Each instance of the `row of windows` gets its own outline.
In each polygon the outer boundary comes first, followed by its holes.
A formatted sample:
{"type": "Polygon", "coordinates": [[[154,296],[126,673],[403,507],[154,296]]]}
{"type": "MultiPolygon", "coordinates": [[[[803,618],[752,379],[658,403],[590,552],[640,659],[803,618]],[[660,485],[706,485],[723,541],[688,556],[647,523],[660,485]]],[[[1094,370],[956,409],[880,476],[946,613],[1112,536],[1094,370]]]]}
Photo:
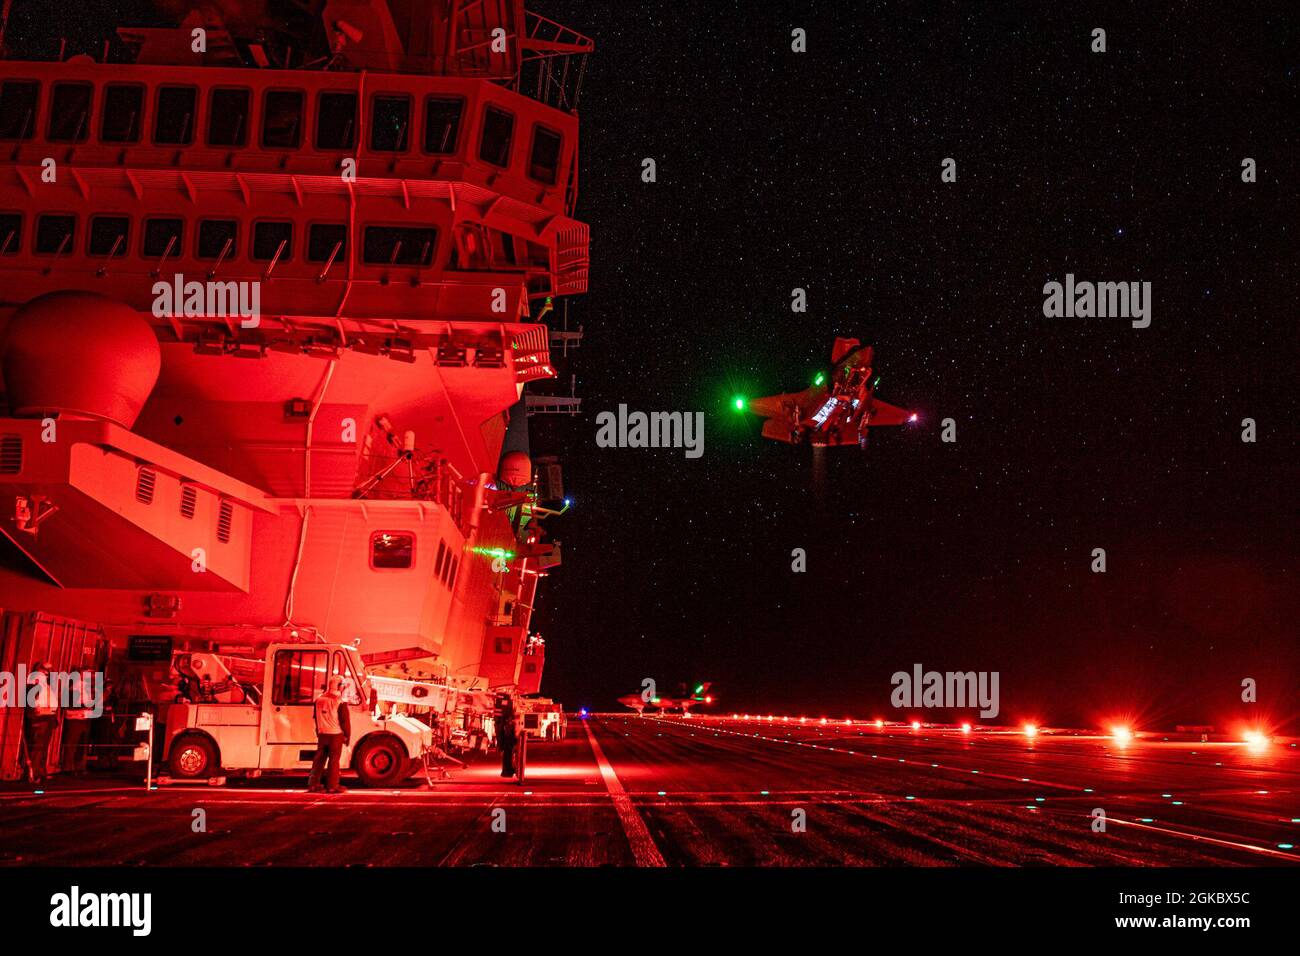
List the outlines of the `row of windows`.
{"type": "MultiPolygon", "coordinates": [[[[255,261],[289,262],[299,250],[310,263],[329,263],[347,255],[348,227],[345,223],[309,223],[305,250],[295,249],[293,221],[261,220],[252,224],[248,256],[255,261]]],[[[362,262],[375,265],[431,266],[437,241],[436,226],[375,226],[363,228],[362,262]]],[[[85,252],[92,257],[126,257],[131,246],[131,218],[112,215],[91,215],[85,238],[85,252]]],[[[193,252],[198,259],[227,261],[239,254],[240,222],[232,219],[204,219],[197,222],[193,252]]],[[[76,248],[78,217],[71,214],[47,213],[38,215],[30,250],[37,255],[67,255],[76,248]]],[[[140,253],[147,258],[176,257],[184,254],[185,220],[172,217],[146,217],[141,230],[140,253]]],[[[22,249],[24,221],[21,213],[0,213],[0,255],[15,255],[22,249]]]]}
{"type": "MultiPolygon", "coordinates": [[[[371,568],[378,570],[405,570],[415,567],[415,534],[404,532],[381,531],[371,534],[371,568]]],[[[445,541],[440,540],[434,568],[434,577],[453,590],[459,567],[459,559],[445,541]]]]}
{"type": "MultiPolygon", "coordinates": [[[[57,143],[82,143],[91,138],[94,84],[82,81],[62,81],[51,84],[45,140],[57,143]]],[[[103,86],[98,135],[99,143],[129,145],[141,142],[147,87],[139,83],[110,83],[103,86]]],[[[245,87],[217,87],[209,90],[205,145],[220,148],[241,148],[248,144],[253,91],[245,87]]],[[[161,85],[156,89],[151,143],[161,146],[188,146],[194,143],[199,87],[187,85],[161,85]]],[[[272,89],[263,93],[259,141],[262,148],[292,150],[301,148],[307,106],[305,91],[272,89]]],[[[354,151],[358,121],[358,94],[350,91],[322,91],[317,94],[313,143],[318,151],[354,151]]],[[[374,93],[370,102],[369,148],[376,152],[401,154],[410,151],[414,99],[410,94],[374,93]]],[[[11,79],[0,83],[0,140],[30,140],[38,127],[40,81],[11,79]]],[[[465,105],[464,98],[429,95],[423,99],[422,152],[432,155],[456,154],[465,105]]],[[[487,104],[484,111],[478,155],[485,162],[505,169],[510,164],[516,121],[513,113],[487,104]]],[[[541,124],[534,124],[528,162],[528,176],[547,185],[556,185],[563,135],[541,124]]]]}
{"type": "Polygon", "coordinates": [[[440,579],[449,589],[453,590],[459,566],[459,559],[453,555],[452,549],[448,547],[444,541],[440,541],[435,566],[434,576],[440,579]]]}

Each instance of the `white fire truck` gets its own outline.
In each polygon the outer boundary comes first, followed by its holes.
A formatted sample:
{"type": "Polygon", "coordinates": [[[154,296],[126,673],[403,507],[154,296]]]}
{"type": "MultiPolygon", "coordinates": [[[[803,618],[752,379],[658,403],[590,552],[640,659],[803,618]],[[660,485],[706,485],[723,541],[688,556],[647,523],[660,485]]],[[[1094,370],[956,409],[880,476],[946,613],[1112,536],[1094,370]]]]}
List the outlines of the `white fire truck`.
{"type": "Polygon", "coordinates": [[[354,770],[364,785],[374,787],[391,786],[413,775],[435,752],[432,729],[417,719],[403,714],[379,715],[378,698],[355,647],[336,644],[271,644],[263,661],[243,660],[207,653],[180,653],[174,661],[180,680],[174,702],[160,708],[165,728],[161,753],[173,778],[186,779],[210,778],[231,771],[255,776],[265,772],[303,772],[310,768],[316,749],[314,701],[324,691],[329,678],[342,677],[351,725],[350,741],[343,747],[342,764],[354,770]]]}

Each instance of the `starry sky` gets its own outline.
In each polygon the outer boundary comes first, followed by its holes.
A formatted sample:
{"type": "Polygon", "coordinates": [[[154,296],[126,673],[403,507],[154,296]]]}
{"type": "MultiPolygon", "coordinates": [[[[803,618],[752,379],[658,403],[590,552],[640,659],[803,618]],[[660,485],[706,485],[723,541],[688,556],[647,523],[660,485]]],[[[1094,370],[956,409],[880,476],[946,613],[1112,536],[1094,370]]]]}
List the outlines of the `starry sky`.
{"type": "Polygon", "coordinates": [[[1300,711],[1296,553],[1297,72],[1300,38],[1279,4],[1221,13],[1087,11],[1041,4],[637,3],[549,0],[534,7],[596,40],[583,91],[580,217],[592,225],[591,289],[569,307],[586,336],[561,373],[576,373],[583,417],[533,420],[533,451],[561,455],[575,510],[553,524],[566,560],[548,581],[535,624],[549,642],[545,689],[569,705],[607,708],[649,676],[669,691],[680,681],[713,680],[720,710],[889,717],[890,674],[912,668],[1000,671],[1003,719],[1085,723],[1123,714],[1151,727],[1257,718],[1292,725],[1300,711]],[[870,450],[793,448],[759,439],[760,420],[731,412],[729,399],[804,388],[827,361],[836,334],[875,344],[881,399],[919,411],[919,426],[873,430],[870,450]],[[674,450],[597,448],[595,415],[622,403],[633,409],[706,412],[705,455],[695,461],[674,450]],[[1087,280],[1152,282],[1152,326],[1134,330],[1125,318],[1045,319],[1042,286],[1069,273],[1087,280]],[[1239,701],[1244,677],[1259,683],[1255,710],[1239,701]],[[1093,27],[1107,29],[1107,53],[1090,52],[1093,27]],[[808,289],[807,313],[790,311],[794,287],[808,289]],[[790,51],[792,28],[807,30],[807,53],[790,51]],[[940,182],[943,158],[957,159],[957,182],[940,182]],[[1242,158],[1256,159],[1257,182],[1241,182],[1242,158]],[[792,572],[792,548],[807,550],[807,573],[792,572]],[[641,182],[643,158],[656,159],[657,183],[641,182]],[[957,442],[940,442],[942,419],[956,421],[957,442]],[[1240,440],[1245,417],[1257,420],[1258,441],[1240,440]],[[1096,547],[1106,549],[1107,573],[1090,571],[1096,547]]]}
{"type": "MultiPolygon", "coordinates": [[[[740,0],[536,0],[529,6],[595,39],[583,89],[579,216],[592,225],[590,291],[568,307],[586,338],[560,369],[576,376],[583,416],[533,419],[533,452],[561,456],[574,510],[551,524],[565,561],[547,580],[533,621],[549,646],[544,689],[570,707],[609,708],[649,677],[663,690],[710,679],[722,710],[892,717],[890,676],[901,669],[998,670],[1004,719],[1081,724],[1123,715],[1149,727],[1260,718],[1295,729],[1300,718],[1296,494],[1297,345],[1300,31],[1288,4],[1165,5],[771,2],[740,0]],[[759,420],[730,411],[730,399],[804,388],[826,365],[837,334],[875,345],[881,399],[919,411],[918,426],[874,430],[870,448],[812,452],[759,439],[759,420]],[[1125,319],[1045,319],[1042,286],[1069,273],[1090,281],[1151,281],[1152,327],[1134,330],[1125,319]],[[597,448],[595,415],[623,403],[635,410],[705,412],[705,452],[597,448]],[[1259,682],[1255,709],[1238,700],[1244,677],[1259,682]],[[791,312],[791,289],[807,289],[808,311],[791,312]],[[1257,183],[1241,182],[1242,158],[1257,160],[1257,183]],[[1095,27],[1107,30],[1107,53],[1090,52],[1095,27]],[[791,52],[793,28],[807,31],[807,53],[791,52]],[[957,182],[940,182],[944,158],[957,160],[957,182]],[[1096,547],[1107,550],[1106,574],[1089,570],[1096,547]],[[1257,420],[1258,441],[1240,441],[1245,417],[1257,420]],[[944,418],[956,422],[956,443],[939,441],[944,418]],[[657,182],[641,181],[644,158],[656,159],[657,182]],[[807,572],[792,572],[792,549],[805,549],[807,572]]],[[[68,27],[98,37],[104,22],[146,22],[149,0],[121,0],[68,27]]],[[[34,32],[47,5],[30,0],[16,9],[16,28],[34,32]]]]}

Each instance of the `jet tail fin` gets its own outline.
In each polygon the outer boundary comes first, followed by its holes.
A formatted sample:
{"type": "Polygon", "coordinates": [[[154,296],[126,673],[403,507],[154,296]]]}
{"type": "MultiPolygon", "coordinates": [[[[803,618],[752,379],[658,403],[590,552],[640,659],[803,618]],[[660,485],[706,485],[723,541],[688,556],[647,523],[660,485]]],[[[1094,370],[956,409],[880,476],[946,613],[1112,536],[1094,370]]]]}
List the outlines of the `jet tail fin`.
{"type": "Polygon", "coordinates": [[[861,346],[860,340],[853,338],[837,337],[834,343],[831,356],[831,361],[832,365],[837,364],[842,358],[861,346]]]}

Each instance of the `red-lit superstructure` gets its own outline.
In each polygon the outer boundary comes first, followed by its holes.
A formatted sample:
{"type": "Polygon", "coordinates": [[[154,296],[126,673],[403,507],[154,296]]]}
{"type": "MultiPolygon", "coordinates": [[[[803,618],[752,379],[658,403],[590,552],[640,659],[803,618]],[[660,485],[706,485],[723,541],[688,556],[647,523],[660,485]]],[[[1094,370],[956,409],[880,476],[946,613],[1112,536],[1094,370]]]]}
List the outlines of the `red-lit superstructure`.
{"type": "MultiPolygon", "coordinates": [[[[43,658],[61,668],[130,660],[133,645],[236,651],[288,640],[358,642],[365,660],[468,689],[538,692],[545,645],[529,628],[539,579],[561,559],[542,522],[562,505],[558,479],[536,482],[527,448],[524,385],[554,376],[544,316],[556,298],[586,291],[588,227],[573,217],[577,183],[577,94],[590,41],[507,0],[319,0],[221,16],[221,4],[197,4],[175,28],[120,29],[109,59],[0,60],[0,308],[5,396],[0,421],[0,607],[9,616],[0,669],[43,658]]],[[[5,755],[16,747],[16,728],[4,728],[5,755]]]]}

